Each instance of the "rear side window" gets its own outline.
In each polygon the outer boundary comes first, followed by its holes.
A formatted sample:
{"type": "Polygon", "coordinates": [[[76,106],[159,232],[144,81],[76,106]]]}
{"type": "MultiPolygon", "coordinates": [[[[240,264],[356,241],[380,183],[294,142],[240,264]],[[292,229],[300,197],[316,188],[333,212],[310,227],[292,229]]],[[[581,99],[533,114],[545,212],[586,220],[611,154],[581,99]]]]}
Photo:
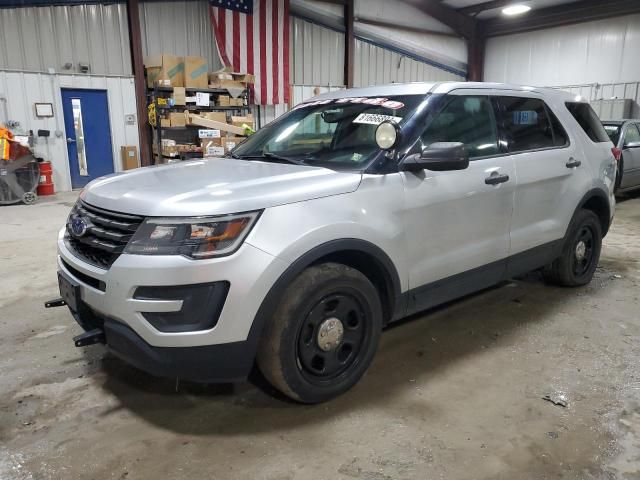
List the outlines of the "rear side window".
{"type": "Polygon", "coordinates": [[[566,102],[566,107],[592,141],[598,143],[611,141],[604,128],[600,120],[589,104],[576,102],[566,102]]]}
{"type": "Polygon", "coordinates": [[[500,101],[502,105],[503,117],[510,152],[519,152],[564,146],[568,144],[568,139],[565,131],[558,120],[548,108],[542,100],[533,98],[513,97],[501,97],[500,101]]]}

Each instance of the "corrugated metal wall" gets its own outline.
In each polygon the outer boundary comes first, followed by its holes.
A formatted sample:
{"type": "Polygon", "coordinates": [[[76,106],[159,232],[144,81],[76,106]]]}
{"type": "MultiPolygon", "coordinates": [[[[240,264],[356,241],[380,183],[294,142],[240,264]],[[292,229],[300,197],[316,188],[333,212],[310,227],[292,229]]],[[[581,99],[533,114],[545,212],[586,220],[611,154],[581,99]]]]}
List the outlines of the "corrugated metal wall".
{"type": "Polygon", "coordinates": [[[417,61],[412,58],[358,39],[356,43],[354,80],[355,86],[365,86],[390,83],[424,81],[428,82],[432,81],[463,80],[465,78],[424,62],[417,61]]]}
{"type": "Polygon", "coordinates": [[[621,119],[619,118],[613,118],[611,114],[601,111],[608,104],[605,102],[600,102],[615,99],[631,99],[633,102],[630,118],[640,118],[640,81],[636,82],[627,82],[621,83],[570,85],[551,87],[563,90],[582,97],[593,103],[595,111],[604,120],[621,119]]]}
{"type": "Polygon", "coordinates": [[[181,56],[186,55],[200,56],[208,59],[210,64],[209,70],[219,70],[222,66],[215,46],[209,12],[208,2],[204,0],[192,1],[182,0],[180,1],[154,2],[144,2],[140,4],[140,12],[142,43],[143,52],[144,56],[164,53],[168,53],[181,56]]]}
{"type": "Polygon", "coordinates": [[[67,6],[33,7],[8,9],[0,9],[0,69],[46,72],[51,68],[58,72],[71,73],[78,72],[78,63],[89,63],[92,74],[131,75],[131,66],[126,9],[125,4],[113,4],[109,5],[87,4],[89,5],[67,6]],[[68,71],[63,70],[64,63],[70,63],[74,66],[68,71]]]}
{"type": "Polygon", "coordinates": [[[89,75],[54,75],[38,73],[25,73],[0,71],[0,123],[11,120],[20,122],[20,128],[24,131],[43,129],[52,131],[47,143],[43,139],[39,139],[35,147],[35,153],[52,162],[54,171],[54,181],[57,191],[71,190],[62,108],[61,88],[82,88],[107,90],[113,150],[114,170],[120,171],[120,147],[124,145],[139,145],[137,124],[125,125],[125,114],[136,114],[135,90],[132,78],[95,76],[89,75]],[[35,116],[34,106],[35,102],[52,103],[54,107],[54,118],[39,118],[35,116]],[[60,137],[55,136],[56,131],[63,132],[60,137]]]}
{"type": "Polygon", "coordinates": [[[640,64],[638,53],[640,37],[640,14],[636,14],[521,34],[492,38],[487,43],[485,66],[485,81],[492,81],[534,85],[563,85],[597,83],[635,82],[640,79],[640,64]]]}
{"type": "Polygon", "coordinates": [[[291,28],[291,63],[292,67],[291,78],[292,83],[298,85],[344,85],[344,34],[303,20],[292,16],[290,24],[291,28]]]}

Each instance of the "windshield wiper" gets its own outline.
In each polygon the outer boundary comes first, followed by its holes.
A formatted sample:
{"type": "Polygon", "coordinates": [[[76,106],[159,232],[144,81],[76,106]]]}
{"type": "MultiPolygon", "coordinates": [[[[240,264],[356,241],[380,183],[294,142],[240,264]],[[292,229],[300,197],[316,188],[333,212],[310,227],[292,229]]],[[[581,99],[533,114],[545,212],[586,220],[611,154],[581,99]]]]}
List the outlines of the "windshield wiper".
{"type": "Polygon", "coordinates": [[[278,155],[271,152],[265,152],[259,155],[234,156],[234,158],[245,159],[271,159],[279,161],[293,164],[298,165],[306,165],[303,161],[296,159],[288,157],[278,155]]]}

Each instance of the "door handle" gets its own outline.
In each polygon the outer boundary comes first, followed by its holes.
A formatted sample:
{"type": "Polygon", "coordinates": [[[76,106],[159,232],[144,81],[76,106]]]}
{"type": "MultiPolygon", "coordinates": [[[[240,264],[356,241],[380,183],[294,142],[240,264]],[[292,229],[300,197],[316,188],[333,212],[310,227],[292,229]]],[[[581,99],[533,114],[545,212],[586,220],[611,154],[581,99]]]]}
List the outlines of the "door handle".
{"type": "Polygon", "coordinates": [[[485,178],[485,184],[490,185],[496,185],[507,182],[510,178],[509,175],[503,174],[493,174],[488,177],[485,178]]]}
{"type": "Polygon", "coordinates": [[[69,144],[77,142],[75,140],[71,138],[67,138],[66,141],[69,144]]]}
{"type": "Polygon", "coordinates": [[[566,164],[566,167],[569,168],[575,168],[580,166],[581,165],[581,161],[579,160],[577,160],[572,157],[571,157],[566,164]]]}

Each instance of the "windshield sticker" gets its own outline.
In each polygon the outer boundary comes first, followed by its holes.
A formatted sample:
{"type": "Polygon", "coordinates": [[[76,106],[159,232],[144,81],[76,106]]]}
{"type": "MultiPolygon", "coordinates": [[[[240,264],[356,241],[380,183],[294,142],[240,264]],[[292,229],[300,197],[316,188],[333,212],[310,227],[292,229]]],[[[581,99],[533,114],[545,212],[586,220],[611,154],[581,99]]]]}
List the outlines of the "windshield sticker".
{"type": "Polygon", "coordinates": [[[379,106],[395,110],[405,107],[404,103],[382,97],[374,97],[370,98],[366,97],[346,97],[344,98],[322,100],[306,103],[301,103],[294,107],[294,109],[302,108],[311,106],[324,105],[333,103],[338,104],[353,103],[379,106]]]}
{"type": "Polygon", "coordinates": [[[388,115],[378,114],[364,113],[360,113],[353,121],[353,123],[361,124],[365,124],[378,125],[385,121],[391,121],[395,123],[399,123],[402,119],[402,117],[397,117],[388,115]]]}

